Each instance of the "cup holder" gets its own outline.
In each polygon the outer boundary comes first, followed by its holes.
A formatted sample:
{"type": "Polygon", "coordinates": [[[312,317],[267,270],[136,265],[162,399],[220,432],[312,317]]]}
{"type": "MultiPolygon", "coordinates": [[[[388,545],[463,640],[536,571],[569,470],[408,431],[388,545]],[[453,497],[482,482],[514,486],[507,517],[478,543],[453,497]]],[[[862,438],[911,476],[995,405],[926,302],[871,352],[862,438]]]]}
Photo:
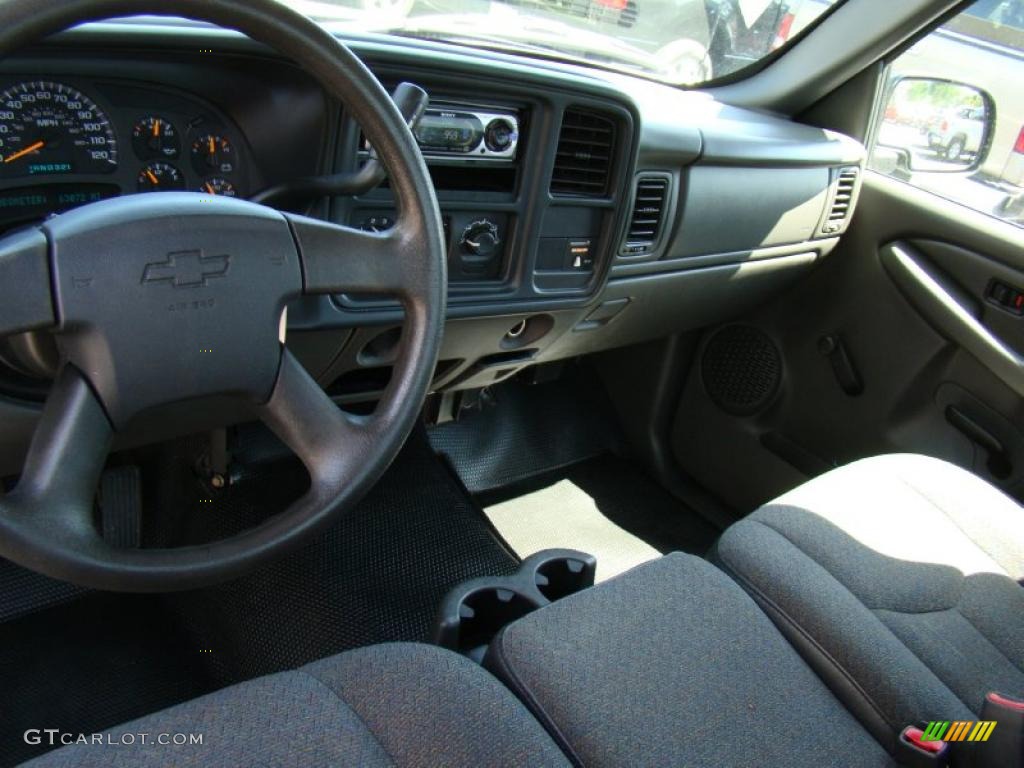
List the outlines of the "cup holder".
{"type": "Polygon", "coordinates": [[[481,663],[491,641],[504,627],[543,606],[593,585],[597,562],[593,556],[572,550],[545,550],[524,560],[515,574],[502,577],[485,577],[463,582],[450,591],[443,601],[435,624],[434,639],[435,644],[458,652],[481,663]]]}
{"type": "Polygon", "coordinates": [[[497,587],[486,587],[467,595],[460,605],[458,627],[455,650],[479,661],[482,660],[484,652],[491,641],[503,627],[533,611],[539,606],[535,600],[514,590],[497,587]]]}
{"type": "Polygon", "coordinates": [[[546,559],[539,563],[533,572],[535,586],[548,601],[553,602],[593,585],[596,565],[594,558],[587,559],[568,556],[562,556],[552,559],[546,559]]]}

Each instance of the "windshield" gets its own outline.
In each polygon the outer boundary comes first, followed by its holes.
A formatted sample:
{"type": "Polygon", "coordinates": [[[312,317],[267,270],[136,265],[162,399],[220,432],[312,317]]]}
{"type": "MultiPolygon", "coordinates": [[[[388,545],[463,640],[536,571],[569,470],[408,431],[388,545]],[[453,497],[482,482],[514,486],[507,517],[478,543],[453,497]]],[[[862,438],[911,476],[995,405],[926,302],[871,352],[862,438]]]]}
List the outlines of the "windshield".
{"type": "Polygon", "coordinates": [[[699,84],[736,73],[782,47],[829,9],[838,0],[281,0],[308,15],[354,31],[411,36],[535,56],[550,57],[641,74],[677,84],[699,84]]]}

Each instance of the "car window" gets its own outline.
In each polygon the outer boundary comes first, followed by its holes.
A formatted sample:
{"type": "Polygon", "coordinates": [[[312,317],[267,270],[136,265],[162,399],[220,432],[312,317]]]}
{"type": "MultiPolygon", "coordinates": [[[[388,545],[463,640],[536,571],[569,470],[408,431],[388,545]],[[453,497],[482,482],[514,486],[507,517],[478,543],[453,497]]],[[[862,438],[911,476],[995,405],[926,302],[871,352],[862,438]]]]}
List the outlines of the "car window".
{"type": "Polygon", "coordinates": [[[623,70],[678,84],[698,84],[738,73],[787,45],[840,0],[281,0],[287,4],[326,23],[348,30],[423,38],[623,70]]]}
{"type": "Polygon", "coordinates": [[[869,167],[936,194],[1024,227],[1024,80],[1024,0],[979,0],[913,46],[890,64],[880,112],[874,128],[869,167]]]}

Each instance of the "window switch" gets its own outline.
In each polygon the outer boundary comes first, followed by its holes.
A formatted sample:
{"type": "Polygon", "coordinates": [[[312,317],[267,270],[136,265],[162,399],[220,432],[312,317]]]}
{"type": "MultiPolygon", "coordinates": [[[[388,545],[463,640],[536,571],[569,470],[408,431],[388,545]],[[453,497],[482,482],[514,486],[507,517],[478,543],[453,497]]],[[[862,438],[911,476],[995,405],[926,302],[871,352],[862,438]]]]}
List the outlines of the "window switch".
{"type": "Polygon", "coordinates": [[[1011,313],[1019,316],[1024,314],[1024,291],[1001,282],[997,280],[993,280],[990,284],[987,295],[988,300],[992,303],[1011,313]]]}

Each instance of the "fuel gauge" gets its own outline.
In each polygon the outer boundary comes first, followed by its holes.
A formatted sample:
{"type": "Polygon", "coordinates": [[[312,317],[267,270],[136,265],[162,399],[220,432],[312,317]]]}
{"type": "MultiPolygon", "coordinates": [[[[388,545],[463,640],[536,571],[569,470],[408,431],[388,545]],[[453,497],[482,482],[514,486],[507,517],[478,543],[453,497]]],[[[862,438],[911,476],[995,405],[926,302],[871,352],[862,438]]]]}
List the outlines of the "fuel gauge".
{"type": "Polygon", "coordinates": [[[170,163],[154,162],[143,168],[137,179],[138,191],[143,192],[172,191],[185,190],[185,181],[180,171],[170,163]]]}
{"type": "Polygon", "coordinates": [[[234,148],[226,137],[213,134],[203,135],[193,143],[191,151],[193,165],[197,173],[204,176],[211,174],[228,174],[233,172],[235,168],[235,155],[234,148]]]}

